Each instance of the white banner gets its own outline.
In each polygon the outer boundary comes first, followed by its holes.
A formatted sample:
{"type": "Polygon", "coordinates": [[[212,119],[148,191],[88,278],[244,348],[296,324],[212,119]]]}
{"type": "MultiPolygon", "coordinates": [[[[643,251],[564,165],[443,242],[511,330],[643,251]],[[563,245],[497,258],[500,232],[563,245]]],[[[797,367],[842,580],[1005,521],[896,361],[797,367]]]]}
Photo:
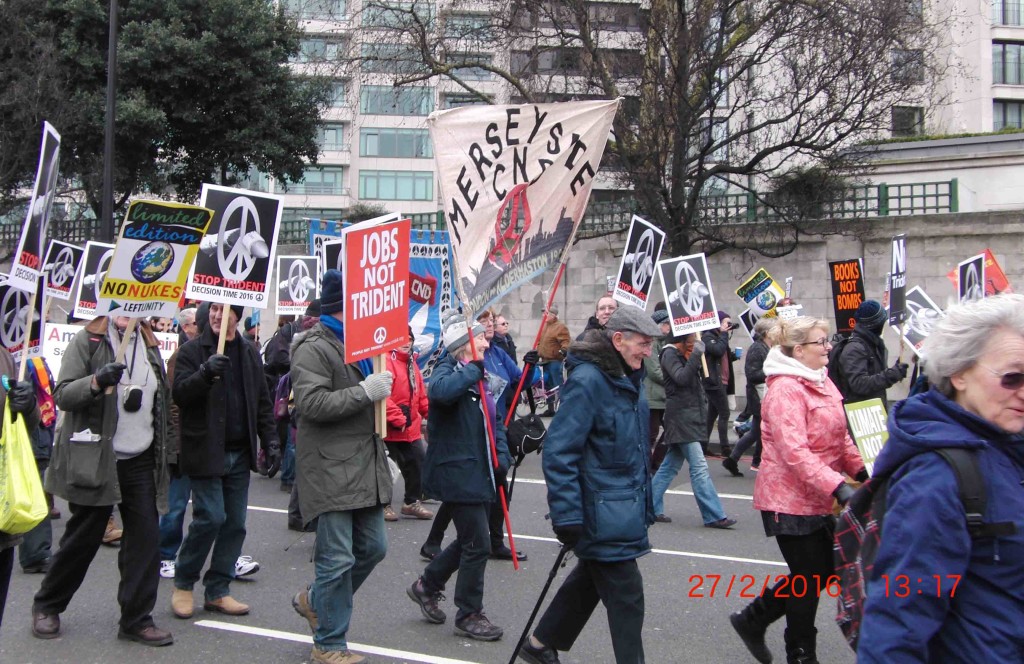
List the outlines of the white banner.
{"type": "MultiPolygon", "coordinates": [[[[46,323],[42,356],[46,361],[55,380],[59,380],[59,374],[63,356],[75,335],[84,328],[80,325],[52,324],[46,323]]],[[[174,333],[154,333],[160,345],[160,354],[165,364],[178,347],[178,335],[174,333]]]]}

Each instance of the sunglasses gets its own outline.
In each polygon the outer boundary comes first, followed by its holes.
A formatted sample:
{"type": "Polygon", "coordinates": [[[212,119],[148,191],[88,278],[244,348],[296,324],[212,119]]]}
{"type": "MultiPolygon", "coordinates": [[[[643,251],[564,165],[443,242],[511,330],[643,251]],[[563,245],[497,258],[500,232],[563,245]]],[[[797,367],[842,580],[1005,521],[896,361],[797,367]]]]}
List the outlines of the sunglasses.
{"type": "Polygon", "coordinates": [[[1002,373],[983,365],[978,365],[1000,378],[1000,386],[1005,389],[1014,391],[1024,387],[1024,372],[1014,371],[1002,373]]]}

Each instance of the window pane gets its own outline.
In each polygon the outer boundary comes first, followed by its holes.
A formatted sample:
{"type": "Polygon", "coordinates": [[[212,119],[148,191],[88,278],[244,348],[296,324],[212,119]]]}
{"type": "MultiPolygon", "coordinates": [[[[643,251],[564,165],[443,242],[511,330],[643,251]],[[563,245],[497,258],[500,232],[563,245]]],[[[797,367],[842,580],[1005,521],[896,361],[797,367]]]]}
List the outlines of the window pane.
{"type": "Polygon", "coordinates": [[[412,86],[397,88],[390,86],[362,86],[360,94],[360,109],[362,113],[388,115],[406,115],[425,116],[434,110],[433,88],[417,87],[412,86]]]}
{"type": "Polygon", "coordinates": [[[429,172],[407,171],[360,171],[360,197],[366,199],[399,200],[433,200],[433,174],[429,172]],[[370,186],[371,181],[375,186],[370,186]]]}

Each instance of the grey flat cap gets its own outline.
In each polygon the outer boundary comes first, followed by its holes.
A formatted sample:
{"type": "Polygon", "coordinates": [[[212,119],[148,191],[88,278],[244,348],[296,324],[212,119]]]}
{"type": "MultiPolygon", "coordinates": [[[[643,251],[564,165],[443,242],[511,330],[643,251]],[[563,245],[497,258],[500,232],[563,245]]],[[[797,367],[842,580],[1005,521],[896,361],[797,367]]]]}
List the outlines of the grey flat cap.
{"type": "Polygon", "coordinates": [[[654,322],[644,311],[637,307],[621,303],[609,319],[605,329],[613,331],[627,331],[634,332],[651,337],[660,337],[662,333],[659,325],[654,322]]]}

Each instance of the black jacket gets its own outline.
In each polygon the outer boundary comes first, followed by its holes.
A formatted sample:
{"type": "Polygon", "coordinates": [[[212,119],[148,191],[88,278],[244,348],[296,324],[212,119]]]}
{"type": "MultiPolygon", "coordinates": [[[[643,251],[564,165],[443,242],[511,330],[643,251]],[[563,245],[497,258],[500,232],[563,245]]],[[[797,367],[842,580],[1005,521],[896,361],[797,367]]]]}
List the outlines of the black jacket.
{"type": "Polygon", "coordinates": [[[858,323],[838,358],[844,386],[839,386],[846,401],[855,402],[877,397],[882,399],[888,411],[886,390],[901,379],[895,371],[887,372],[887,351],[881,337],[873,332],[866,330],[858,323]]]}
{"type": "MultiPolygon", "coordinates": [[[[215,477],[223,475],[227,400],[227,391],[222,380],[216,380],[211,384],[204,379],[198,368],[211,356],[216,353],[217,340],[210,325],[202,334],[179,348],[174,370],[173,399],[180,409],[180,449],[179,466],[182,473],[194,477],[215,477]]],[[[267,448],[279,447],[271,400],[257,348],[243,338],[241,342],[242,364],[241,370],[250,442],[250,468],[255,471],[257,467],[258,437],[267,448]]]]}
{"type": "Polygon", "coordinates": [[[583,341],[585,336],[588,331],[593,329],[602,330],[606,328],[598,322],[596,316],[591,316],[588,320],[587,324],[585,328],[575,339],[575,341],[583,341]]]}
{"type": "Polygon", "coordinates": [[[760,398],[757,391],[757,386],[765,383],[766,379],[763,366],[770,347],[758,336],[747,350],[744,366],[746,381],[746,396],[750,412],[755,413],[760,410],[760,398]]]}
{"type": "Polygon", "coordinates": [[[500,348],[506,352],[513,362],[518,363],[517,352],[516,345],[510,334],[501,335],[495,334],[491,342],[491,345],[500,348]]]}
{"type": "Polygon", "coordinates": [[[708,441],[707,416],[707,404],[700,376],[701,359],[700,354],[693,352],[687,360],[673,345],[666,345],[661,351],[660,362],[664,377],[665,401],[664,425],[666,442],[670,444],[677,443],[704,442],[708,441]]]}
{"type": "Polygon", "coordinates": [[[723,356],[730,352],[727,336],[718,329],[704,331],[701,338],[706,347],[705,352],[708,367],[709,375],[703,379],[703,387],[708,390],[722,390],[725,386],[722,381],[721,372],[721,361],[723,356]]]}

